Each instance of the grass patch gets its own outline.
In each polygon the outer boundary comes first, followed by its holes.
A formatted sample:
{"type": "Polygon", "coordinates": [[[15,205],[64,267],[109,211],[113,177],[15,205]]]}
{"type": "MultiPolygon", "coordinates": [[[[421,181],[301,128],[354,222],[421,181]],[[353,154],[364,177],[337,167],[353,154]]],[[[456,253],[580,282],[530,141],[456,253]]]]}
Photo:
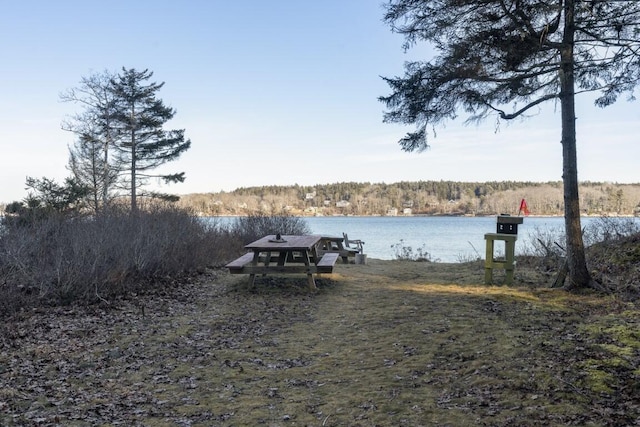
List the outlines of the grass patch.
{"type": "Polygon", "coordinates": [[[317,280],[319,292],[309,293],[304,277],[259,277],[254,290],[247,288],[245,278],[220,273],[133,301],[123,300],[116,309],[86,308],[53,308],[15,319],[4,329],[0,362],[0,425],[40,424],[47,425],[233,426],[238,425],[296,426],[545,425],[629,425],[638,421],[638,307],[588,295],[579,296],[556,290],[530,288],[529,277],[522,287],[483,286],[483,268],[476,263],[446,264],[370,260],[368,265],[338,264],[335,274],[317,280]]]}

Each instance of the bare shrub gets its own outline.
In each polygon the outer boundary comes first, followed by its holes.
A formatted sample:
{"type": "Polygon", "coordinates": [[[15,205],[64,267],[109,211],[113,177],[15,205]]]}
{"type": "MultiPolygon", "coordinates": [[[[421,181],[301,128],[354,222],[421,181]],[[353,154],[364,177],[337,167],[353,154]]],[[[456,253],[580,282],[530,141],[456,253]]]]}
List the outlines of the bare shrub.
{"type": "Polygon", "coordinates": [[[300,235],[309,234],[311,231],[305,219],[285,214],[269,215],[259,213],[243,217],[239,217],[235,219],[230,228],[230,232],[239,250],[245,245],[267,235],[274,235],[278,234],[285,235],[300,235]]]}
{"type": "MultiPolygon", "coordinates": [[[[605,283],[601,273],[609,270],[611,265],[617,263],[613,256],[616,245],[621,244],[640,233],[640,225],[635,218],[600,217],[591,221],[583,228],[583,235],[588,263],[594,279],[601,283],[605,283]],[[605,251],[601,248],[610,248],[605,251]]],[[[525,248],[523,257],[519,257],[519,262],[524,261],[541,270],[548,272],[562,272],[565,267],[564,231],[560,228],[552,229],[545,229],[535,228],[529,247],[525,248]]]]}
{"type": "Polygon", "coordinates": [[[613,241],[636,234],[640,232],[640,224],[636,218],[615,218],[605,216],[596,219],[587,226],[584,231],[584,235],[585,245],[591,245],[597,243],[613,241]]]}
{"type": "Polygon", "coordinates": [[[558,227],[554,228],[541,228],[536,226],[531,234],[530,242],[523,250],[523,254],[540,257],[546,259],[556,259],[559,257],[563,257],[565,252],[564,246],[565,238],[564,230],[558,227]]]}
{"type": "Polygon", "coordinates": [[[51,216],[24,226],[5,224],[0,237],[0,283],[1,314],[9,313],[29,304],[65,304],[75,301],[93,302],[101,299],[105,300],[124,293],[158,285],[161,281],[201,270],[206,267],[224,262],[227,233],[214,223],[206,223],[186,211],[163,205],[157,205],[133,215],[128,210],[112,209],[94,217],[70,218],[51,216]]]}
{"type": "Polygon", "coordinates": [[[520,252],[522,256],[518,256],[518,263],[522,265],[528,265],[547,274],[551,274],[561,268],[564,262],[565,252],[564,244],[565,240],[564,230],[560,227],[552,228],[545,228],[535,227],[530,237],[529,241],[520,252]]]}
{"type": "Polygon", "coordinates": [[[413,247],[406,245],[403,239],[398,243],[391,245],[391,247],[394,251],[394,259],[399,260],[405,261],[428,262],[438,262],[439,259],[433,260],[431,254],[426,250],[425,245],[420,246],[414,251],[413,247]]]}
{"type": "MultiPolygon", "coordinates": [[[[640,223],[635,218],[623,218],[601,217],[590,222],[583,230],[583,237],[585,246],[590,246],[597,243],[613,241],[636,234],[640,232],[640,223]]],[[[530,246],[525,248],[524,253],[527,255],[535,256],[547,259],[562,258],[565,254],[565,250],[564,246],[565,238],[564,230],[561,228],[542,228],[536,227],[532,235],[530,246]]]]}

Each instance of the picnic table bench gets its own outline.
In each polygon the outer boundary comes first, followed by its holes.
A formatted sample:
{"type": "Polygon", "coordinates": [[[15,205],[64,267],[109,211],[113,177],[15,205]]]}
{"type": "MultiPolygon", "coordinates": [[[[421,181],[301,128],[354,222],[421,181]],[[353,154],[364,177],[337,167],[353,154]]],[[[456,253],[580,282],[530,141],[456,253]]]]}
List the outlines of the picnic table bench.
{"type": "Polygon", "coordinates": [[[319,255],[325,255],[331,253],[336,253],[342,260],[345,264],[349,262],[349,257],[354,257],[360,251],[356,248],[346,247],[344,244],[344,238],[335,236],[322,236],[322,237],[317,249],[319,255]]]}
{"type": "Polygon", "coordinates": [[[356,257],[357,262],[357,255],[363,253],[363,246],[364,242],[360,240],[350,240],[345,232],[342,237],[334,236],[322,236],[318,249],[318,254],[324,254],[334,252],[339,254],[344,264],[349,262],[349,257],[356,257]]]}
{"type": "Polygon", "coordinates": [[[254,287],[256,274],[264,275],[273,273],[284,274],[306,274],[309,285],[312,290],[316,289],[315,281],[313,275],[325,273],[329,274],[333,272],[333,268],[340,254],[336,252],[325,252],[320,254],[318,250],[322,237],[317,235],[305,235],[301,236],[289,235],[268,235],[244,247],[250,251],[226,265],[231,274],[249,274],[249,284],[254,287]]]}

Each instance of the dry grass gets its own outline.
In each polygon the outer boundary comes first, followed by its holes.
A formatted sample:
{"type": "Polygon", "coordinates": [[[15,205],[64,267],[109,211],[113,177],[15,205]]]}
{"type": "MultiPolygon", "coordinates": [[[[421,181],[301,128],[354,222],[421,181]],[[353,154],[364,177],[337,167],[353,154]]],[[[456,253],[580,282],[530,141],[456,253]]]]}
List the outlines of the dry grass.
{"type": "Polygon", "coordinates": [[[440,264],[370,260],[369,265],[337,265],[335,274],[318,280],[319,292],[310,295],[304,278],[261,277],[253,291],[245,286],[245,278],[217,272],[193,283],[120,302],[118,308],[50,309],[13,319],[2,334],[0,357],[0,425],[289,426],[423,426],[632,425],[640,422],[640,365],[640,312],[635,305],[589,295],[578,296],[559,291],[531,287],[537,273],[517,270],[518,287],[484,286],[482,264],[440,264]]]}

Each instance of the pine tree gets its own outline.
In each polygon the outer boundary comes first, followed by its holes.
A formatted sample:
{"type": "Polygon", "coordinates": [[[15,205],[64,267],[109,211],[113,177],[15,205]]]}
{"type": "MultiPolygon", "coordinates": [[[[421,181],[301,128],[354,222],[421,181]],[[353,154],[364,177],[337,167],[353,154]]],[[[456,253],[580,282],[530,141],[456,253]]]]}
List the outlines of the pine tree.
{"type": "Polygon", "coordinates": [[[597,93],[596,105],[603,107],[614,103],[621,94],[632,92],[640,77],[640,2],[623,0],[390,0],[386,7],[385,20],[395,32],[404,35],[407,49],[419,42],[427,42],[437,53],[430,62],[413,61],[405,64],[405,76],[385,79],[392,89],[392,95],[380,97],[388,108],[384,121],[417,125],[416,129],[399,142],[406,152],[428,148],[427,128],[456,118],[462,111],[469,114],[469,121],[479,121],[494,115],[501,119],[511,120],[548,101],[559,101],[562,129],[564,199],[567,261],[569,273],[567,287],[578,288],[593,285],[587,268],[580,219],[577,168],[575,96],[581,92],[597,93]]]}
{"type": "Polygon", "coordinates": [[[131,208],[134,213],[138,208],[138,196],[160,197],[170,199],[170,195],[153,193],[142,193],[138,191],[147,184],[151,178],[158,178],[166,183],[183,182],[185,178],[184,172],[165,175],[153,174],[151,171],[168,162],[175,160],[191,146],[191,140],[185,140],[184,130],[164,130],[163,127],[176,113],[174,109],[165,105],[157,96],[164,83],[146,83],[154,74],[147,70],[140,71],[123,68],[121,73],[111,81],[110,86],[116,100],[116,110],[113,116],[113,124],[116,134],[117,162],[121,169],[128,172],[128,176],[122,176],[120,183],[130,192],[131,208]]]}

